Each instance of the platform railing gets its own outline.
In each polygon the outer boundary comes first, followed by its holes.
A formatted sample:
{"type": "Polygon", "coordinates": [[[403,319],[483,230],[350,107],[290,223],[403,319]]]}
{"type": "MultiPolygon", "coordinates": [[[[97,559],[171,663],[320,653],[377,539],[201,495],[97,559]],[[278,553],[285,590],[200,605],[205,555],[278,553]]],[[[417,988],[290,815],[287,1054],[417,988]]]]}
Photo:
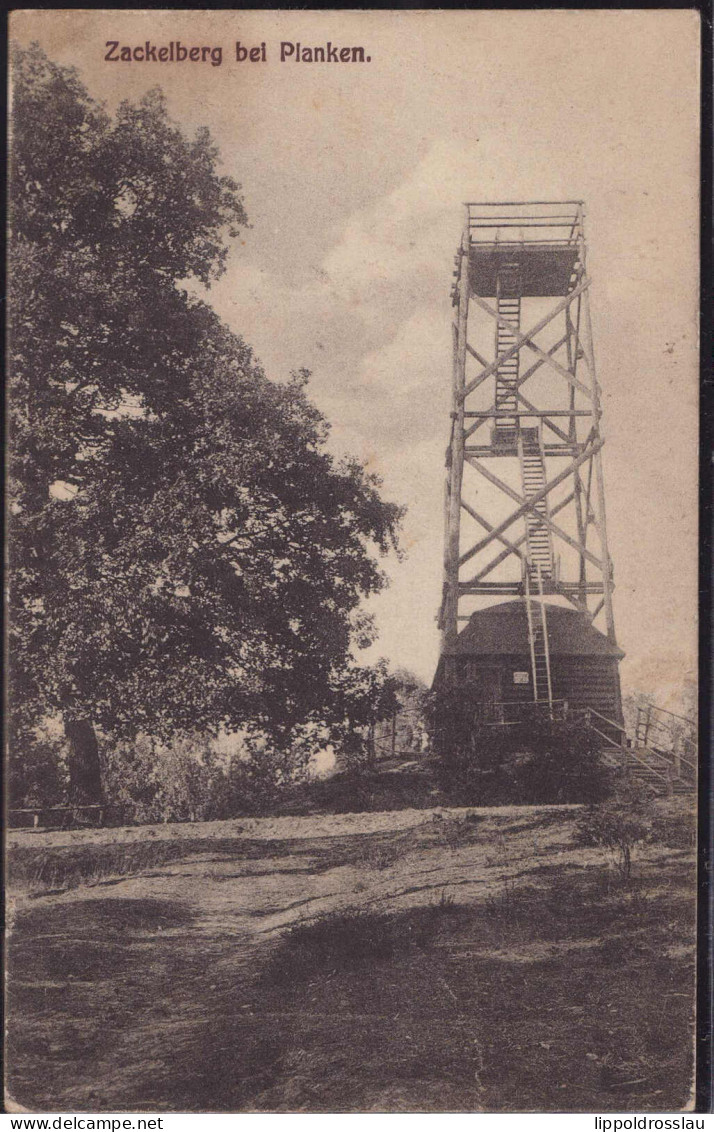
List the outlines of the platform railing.
{"type": "Polygon", "coordinates": [[[55,829],[85,827],[101,827],[109,823],[121,823],[123,816],[122,806],[106,803],[103,804],[49,805],[26,806],[8,809],[8,829],[55,829]]]}
{"type": "Polygon", "coordinates": [[[475,705],[478,721],[488,726],[501,727],[511,727],[537,719],[562,721],[568,717],[569,709],[568,700],[554,700],[550,704],[548,700],[487,701],[475,705]]]}
{"type": "Polygon", "coordinates": [[[469,235],[472,243],[497,244],[510,244],[537,243],[575,246],[581,234],[584,215],[582,201],[564,201],[558,202],[532,201],[528,202],[466,202],[469,235]]]}

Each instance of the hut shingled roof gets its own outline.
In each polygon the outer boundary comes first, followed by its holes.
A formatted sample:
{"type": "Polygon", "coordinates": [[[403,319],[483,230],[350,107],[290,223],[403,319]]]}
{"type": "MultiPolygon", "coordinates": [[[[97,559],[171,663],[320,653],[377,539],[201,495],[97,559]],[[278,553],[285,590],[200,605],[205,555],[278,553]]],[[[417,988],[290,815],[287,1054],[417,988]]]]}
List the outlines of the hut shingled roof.
{"type": "MultiPolygon", "coordinates": [[[[474,613],[456,640],[452,653],[472,655],[529,655],[528,627],[525,600],[502,603],[474,613]]],[[[551,655],[574,656],[607,656],[620,659],[626,655],[602,633],[592,625],[587,615],[577,610],[545,603],[549,650],[551,655]]],[[[533,618],[540,618],[539,602],[532,601],[533,618]]]]}

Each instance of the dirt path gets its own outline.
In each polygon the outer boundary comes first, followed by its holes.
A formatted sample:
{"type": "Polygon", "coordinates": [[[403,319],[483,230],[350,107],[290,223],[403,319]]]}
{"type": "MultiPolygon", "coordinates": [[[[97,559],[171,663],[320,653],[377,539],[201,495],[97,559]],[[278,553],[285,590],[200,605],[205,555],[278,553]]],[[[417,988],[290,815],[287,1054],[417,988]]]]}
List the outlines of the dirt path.
{"type": "Polygon", "coordinates": [[[25,830],[11,831],[8,836],[8,847],[61,848],[82,845],[128,844],[150,840],[177,841],[243,839],[267,840],[316,839],[327,837],[341,837],[407,829],[426,824],[435,819],[462,818],[471,813],[485,817],[510,818],[548,812],[560,813],[577,812],[581,807],[574,805],[532,807],[528,806],[474,807],[393,810],[389,811],[336,814],[319,814],[303,816],[252,817],[200,823],[170,823],[146,826],[63,831],[25,830]]]}
{"type": "MultiPolygon", "coordinates": [[[[63,908],[81,901],[159,900],[182,904],[192,910],[193,931],[202,933],[231,932],[261,938],[304,919],[350,907],[407,907],[431,902],[446,889],[462,900],[481,898],[505,879],[538,868],[539,861],[564,845],[563,824],[578,807],[505,807],[488,809],[414,810],[381,813],[245,819],[238,821],[120,829],[13,834],[10,847],[58,852],[154,843],[169,842],[180,846],[181,858],[122,877],[121,872],[43,896],[41,889],[30,895],[32,910],[63,908]],[[498,841],[508,831],[508,849],[498,841]]],[[[562,861],[583,861],[588,856],[584,850],[563,850],[562,861]]]]}
{"type": "Polygon", "coordinates": [[[490,810],[286,817],[133,830],[12,834],[11,849],[51,858],[56,869],[82,855],[108,854],[98,875],[47,891],[33,885],[16,903],[11,958],[11,1062],[14,1097],[29,1110],[282,1111],[352,1111],[474,1110],[484,1107],[484,1039],[471,1004],[462,998],[461,964],[477,961],[518,964],[552,961],[556,955],[585,953],[593,942],[576,937],[537,942],[513,927],[481,939],[459,922],[444,944],[438,932],[426,951],[410,942],[414,916],[441,908],[504,910],[518,886],[546,890],[554,869],[582,871],[601,857],[571,844],[573,807],[513,807],[490,810]],[[358,978],[321,968],[295,986],[261,982],[261,971],[278,955],[286,928],[349,911],[391,915],[404,925],[404,948],[391,964],[371,964],[358,978]],[[135,865],[148,845],[152,859],[141,868],[135,865]],[[128,848],[138,855],[126,875],[128,848]]]}

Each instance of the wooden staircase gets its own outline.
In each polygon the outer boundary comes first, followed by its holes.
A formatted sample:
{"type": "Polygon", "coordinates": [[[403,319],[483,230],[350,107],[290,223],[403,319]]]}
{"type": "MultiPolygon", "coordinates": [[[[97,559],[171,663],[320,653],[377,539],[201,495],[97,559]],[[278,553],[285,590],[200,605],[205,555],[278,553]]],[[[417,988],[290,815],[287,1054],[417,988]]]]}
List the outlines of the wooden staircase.
{"type": "MultiPolygon", "coordinates": [[[[548,517],[548,507],[546,498],[542,498],[534,506],[534,511],[527,512],[525,519],[528,554],[528,567],[532,582],[552,580],[554,559],[551,532],[538,515],[548,517]]],[[[546,486],[545,460],[539,430],[535,428],[522,428],[519,433],[518,444],[523,493],[524,497],[530,500],[546,486]]]]}
{"type": "MultiPolygon", "coordinates": [[[[686,755],[682,750],[682,742],[676,738],[668,749],[643,742],[643,734],[638,722],[634,739],[628,741],[624,728],[591,708],[587,713],[589,723],[604,741],[601,753],[606,764],[623,773],[629,781],[645,790],[658,795],[690,795],[697,790],[697,770],[693,752],[685,743],[686,755]],[[619,732],[621,743],[616,742],[612,735],[613,731],[619,732]],[[610,734],[603,732],[602,725],[607,725],[610,734]]],[[[672,714],[650,705],[651,711],[664,715],[672,714]]],[[[685,721],[694,732],[694,725],[689,721],[685,721]]]]}
{"type": "Polygon", "coordinates": [[[621,766],[625,774],[630,781],[659,795],[687,795],[696,791],[696,776],[681,776],[677,777],[674,768],[667,759],[646,747],[635,747],[626,750],[621,766]]]}
{"type": "MultiPolygon", "coordinates": [[[[515,345],[520,329],[521,305],[521,278],[519,264],[503,264],[498,276],[496,302],[498,315],[511,325],[505,327],[499,320],[496,331],[496,356],[500,357],[515,345]]],[[[496,373],[495,407],[500,412],[517,412],[520,351],[516,351],[512,356],[498,366],[496,373]]],[[[518,416],[495,417],[494,441],[510,446],[516,443],[518,416]]]]}

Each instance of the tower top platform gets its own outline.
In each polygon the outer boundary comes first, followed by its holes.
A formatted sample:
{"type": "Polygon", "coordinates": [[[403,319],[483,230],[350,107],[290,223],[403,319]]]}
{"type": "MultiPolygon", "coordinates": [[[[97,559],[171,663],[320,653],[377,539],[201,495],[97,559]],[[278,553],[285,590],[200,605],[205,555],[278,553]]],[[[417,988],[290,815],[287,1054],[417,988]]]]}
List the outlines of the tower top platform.
{"type": "Polygon", "coordinates": [[[521,296],[566,296],[576,283],[583,237],[583,205],[580,201],[537,202],[466,202],[470,284],[473,292],[484,297],[496,296],[498,275],[504,266],[515,266],[520,270],[521,296]]]}

